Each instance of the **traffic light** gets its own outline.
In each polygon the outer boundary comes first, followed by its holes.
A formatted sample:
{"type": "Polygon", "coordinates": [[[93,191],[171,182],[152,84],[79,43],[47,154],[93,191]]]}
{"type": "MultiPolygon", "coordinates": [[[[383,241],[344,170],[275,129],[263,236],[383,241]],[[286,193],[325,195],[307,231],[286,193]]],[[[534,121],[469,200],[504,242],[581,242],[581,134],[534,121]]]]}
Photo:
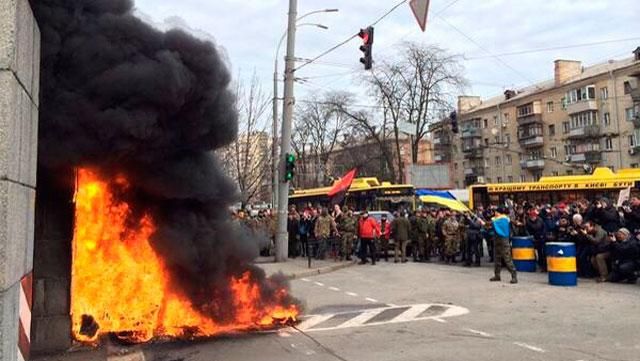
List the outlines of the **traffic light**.
{"type": "Polygon", "coordinates": [[[364,64],[364,69],[368,70],[372,69],[372,65],[373,61],[372,57],[372,53],[374,38],[374,29],[371,25],[365,29],[361,29],[358,35],[363,41],[363,45],[359,49],[363,52],[363,56],[359,61],[364,64]]]}
{"type": "Polygon", "coordinates": [[[285,159],[285,167],[284,180],[285,182],[289,182],[293,180],[295,173],[295,164],[296,158],[294,154],[287,153],[285,159]]]}
{"type": "Polygon", "coordinates": [[[451,122],[451,128],[453,133],[457,134],[459,131],[457,117],[457,113],[458,112],[454,111],[452,112],[451,112],[449,117],[451,122]]]}

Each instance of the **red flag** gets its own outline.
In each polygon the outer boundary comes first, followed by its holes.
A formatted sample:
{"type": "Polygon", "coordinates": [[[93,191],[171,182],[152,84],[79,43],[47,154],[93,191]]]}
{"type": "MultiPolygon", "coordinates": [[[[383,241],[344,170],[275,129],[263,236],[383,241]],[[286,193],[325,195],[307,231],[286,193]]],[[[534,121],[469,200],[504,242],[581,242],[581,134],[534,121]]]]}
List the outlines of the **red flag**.
{"type": "Polygon", "coordinates": [[[331,189],[328,193],[328,197],[333,197],[337,194],[347,191],[350,187],[357,173],[357,169],[354,168],[342,177],[331,189]]]}

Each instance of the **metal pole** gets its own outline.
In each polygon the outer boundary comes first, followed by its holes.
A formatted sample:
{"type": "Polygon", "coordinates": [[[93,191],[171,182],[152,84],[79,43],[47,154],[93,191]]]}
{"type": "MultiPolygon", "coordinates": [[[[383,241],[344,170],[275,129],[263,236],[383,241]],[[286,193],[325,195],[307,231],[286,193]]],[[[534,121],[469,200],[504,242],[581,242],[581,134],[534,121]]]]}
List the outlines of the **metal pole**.
{"type": "MultiPolygon", "coordinates": [[[[287,47],[285,73],[285,81],[283,110],[282,133],[281,137],[280,174],[284,174],[284,158],[290,151],[291,146],[292,120],[295,101],[294,96],[294,78],[295,56],[295,41],[297,9],[297,0],[289,0],[287,47]]],[[[288,201],[289,183],[283,178],[279,180],[278,201],[278,229],[276,237],[275,258],[276,262],[285,262],[288,257],[288,244],[287,223],[288,201]]]]}
{"type": "Polygon", "coordinates": [[[278,177],[279,179],[278,170],[278,136],[277,132],[278,118],[278,60],[276,54],[276,58],[274,68],[273,93],[273,113],[272,136],[272,205],[273,211],[277,211],[278,195],[278,177]]]}

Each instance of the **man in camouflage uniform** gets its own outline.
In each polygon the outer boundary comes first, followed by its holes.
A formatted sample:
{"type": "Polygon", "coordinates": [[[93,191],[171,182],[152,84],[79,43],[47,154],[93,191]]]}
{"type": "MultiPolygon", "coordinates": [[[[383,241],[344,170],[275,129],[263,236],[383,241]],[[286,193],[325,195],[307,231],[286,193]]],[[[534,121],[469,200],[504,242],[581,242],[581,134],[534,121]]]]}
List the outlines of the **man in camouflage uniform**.
{"type": "Polygon", "coordinates": [[[423,212],[419,210],[416,213],[417,218],[416,221],[416,239],[414,244],[414,248],[413,257],[414,262],[422,261],[426,261],[429,257],[426,251],[426,245],[428,234],[428,225],[427,220],[423,212]]]}
{"type": "Polygon", "coordinates": [[[334,219],[330,216],[327,209],[323,208],[320,215],[317,220],[315,226],[314,232],[318,245],[317,259],[324,259],[327,251],[329,239],[331,236],[332,232],[337,235],[339,235],[334,219]]]}
{"type": "Polygon", "coordinates": [[[458,238],[460,243],[458,249],[461,254],[461,262],[466,262],[466,251],[468,246],[467,231],[468,226],[466,218],[461,215],[461,214],[456,211],[455,216],[458,222],[459,226],[458,230],[459,234],[458,238]]]}
{"type": "Polygon", "coordinates": [[[442,226],[442,231],[444,238],[444,251],[445,259],[446,263],[455,263],[455,256],[458,250],[459,246],[459,225],[457,221],[455,216],[448,211],[445,211],[445,220],[442,226]]]}
{"type": "Polygon", "coordinates": [[[353,216],[353,212],[344,206],[341,217],[339,217],[338,230],[341,235],[342,249],[341,260],[345,259],[349,261],[352,259],[351,256],[353,252],[353,243],[355,239],[355,235],[357,223],[357,218],[353,216]]]}
{"type": "Polygon", "coordinates": [[[433,252],[435,246],[436,238],[435,226],[436,220],[436,214],[435,210],[432,210],[431,213],[427,212],[424,213],[425,217],[425,221],[427,226],[427,237],[425,247],[425,257],[424,262],[430,262],[430,258],[433,252]]]}

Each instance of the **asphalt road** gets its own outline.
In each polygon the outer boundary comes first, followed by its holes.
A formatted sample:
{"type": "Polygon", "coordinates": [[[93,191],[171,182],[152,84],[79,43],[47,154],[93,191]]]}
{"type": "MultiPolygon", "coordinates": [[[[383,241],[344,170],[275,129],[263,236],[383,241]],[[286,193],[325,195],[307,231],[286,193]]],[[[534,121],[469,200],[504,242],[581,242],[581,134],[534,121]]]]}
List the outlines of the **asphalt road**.
{"type": "MultiPolygon", "coordinates": [[[[640,360],[640,285],[599,284],[588,280],[581,281],[578,287],[568,288],[548,286],[546,274],[520,274],[520,284],[508,285],[509,278],[505,270],[502,283],[489,283],[492,268],[466,268],[436,264],[397,264],[381,262],[377,265],[355,266],[330,273],[292,281],[293,293],[306,302],[306,316],[297,329],[286,329],[278,332],[228,337],[194,343],[183,342],[140,346],[140,352],[123,356],[112,354],[105,359],[128,361],[151,361],[346,360],[350,361],[391,360],[441,361],[486,360],[561,360],[566,361],[591,360],[640,360]]],[[[82,353],[65,359],[92,360],[89,354],[82,353]]]]}

